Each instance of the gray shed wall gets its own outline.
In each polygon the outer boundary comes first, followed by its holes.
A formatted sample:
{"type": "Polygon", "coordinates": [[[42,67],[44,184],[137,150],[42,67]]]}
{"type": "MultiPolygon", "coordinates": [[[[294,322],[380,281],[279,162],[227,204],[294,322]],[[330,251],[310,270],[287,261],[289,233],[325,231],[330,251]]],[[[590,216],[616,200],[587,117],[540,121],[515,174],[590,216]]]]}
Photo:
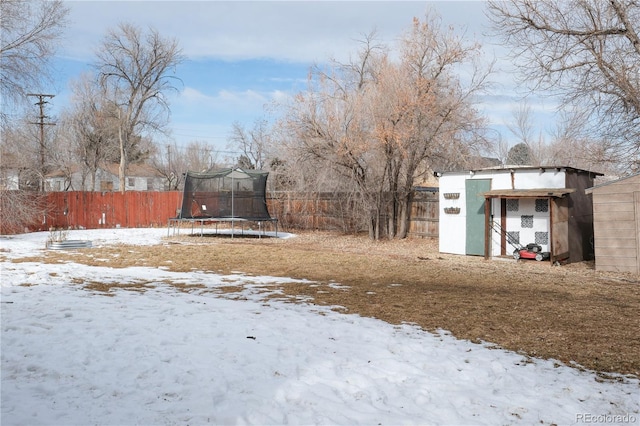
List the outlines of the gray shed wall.
{"type": "Polygon", "coordinates": [[[640,273],[640,253],[639,249],[640,237],[640,175],[638,175],[594,188],[592,192],[594,212],[594,240],[596,264],[596,270],[640,273]]]}

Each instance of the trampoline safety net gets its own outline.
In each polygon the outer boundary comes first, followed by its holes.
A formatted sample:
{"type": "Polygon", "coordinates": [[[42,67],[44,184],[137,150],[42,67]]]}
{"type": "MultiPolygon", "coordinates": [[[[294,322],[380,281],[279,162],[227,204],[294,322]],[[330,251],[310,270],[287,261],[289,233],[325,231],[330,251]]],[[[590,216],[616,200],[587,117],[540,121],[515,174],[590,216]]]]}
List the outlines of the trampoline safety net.
{"type": "Polygon", "coordinates": [[[224,218],[235,219],[243,219],[251,221],[263,221],[272,220],[267,209],[266,198],[266,185],[268,172],[235,168],[202,173],[192,172],[186,172],[182,206],[178,218],[183,219],[224,218]]]}

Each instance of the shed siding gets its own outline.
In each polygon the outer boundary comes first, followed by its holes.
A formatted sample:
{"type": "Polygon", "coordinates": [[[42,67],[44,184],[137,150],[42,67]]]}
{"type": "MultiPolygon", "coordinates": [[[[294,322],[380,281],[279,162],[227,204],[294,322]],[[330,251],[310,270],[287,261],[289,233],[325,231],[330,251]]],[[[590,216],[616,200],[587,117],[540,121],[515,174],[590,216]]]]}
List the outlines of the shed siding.
{"type": "Polygon", "coordinates": [[[639,273],[640,255],[638,244],[640,230],[638,224],[640,212],[640,175],[629,177],[603,186],[594,188],[593,193],[594,219],[594,243],[596,259],[596,269],[602,271],[613,271],[639,273]]]}
{"type": "Polygon", "coordinates": [[[633,273],[637,271],[637,258],[629,253],[628,252],[628,256],[617,254],[605,256],[601,255],[598,259],[599,265],[596,270],[602,271],[625,272],[631,272],[633,273]]]}
{"type": "Polygon", "coordinates": [[[594,196],[594,214],[601,220],[614,220],[618,218],[618,216],[622,217],[631,214],[632,218],[634,210],[632,202],[618,202],[614,203],[608,202],[603,202],[600,200],[600,196],[594,196]]]}
{"type": "Polygon", "coordinates": [[[600,236],[596,236],[595,242],[595,246],[596,252],[603,248],[607,248],[611,250],[618,250],[623,249],[625,250],[624,254],[630,255],[629,250],[635,250],[636,242],[636,237],[622,238],[611,238],[600,236]]]}

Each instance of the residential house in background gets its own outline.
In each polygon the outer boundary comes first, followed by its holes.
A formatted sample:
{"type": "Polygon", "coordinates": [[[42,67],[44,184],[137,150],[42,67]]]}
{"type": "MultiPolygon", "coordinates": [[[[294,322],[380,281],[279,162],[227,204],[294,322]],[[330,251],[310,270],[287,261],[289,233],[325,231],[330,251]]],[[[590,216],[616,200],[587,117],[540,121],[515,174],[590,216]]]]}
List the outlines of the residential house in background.
{"type": "Polygon", "coordinates": [[[17,160],[13,154],[3,152],[0,155],[0,190],[20,190],[20,168],[17,160]]]}
{"type": "MultiPolygon", "coordinates": [[[[46,187],[47,191],[88,191],[103,192],[120,191],[120,186],[118,164],[108,164],[98,168],[92,188],[92,179],[88,174],[78,167],[73,167],[68,170],[59,170],[47,175],[46,180],[46,187]]],[[[160,174],[151,166],[144,164],[130,164],[128,167],[125,180],[125,191],[160,191],[165,190],[165,178],[160,174]]]]}

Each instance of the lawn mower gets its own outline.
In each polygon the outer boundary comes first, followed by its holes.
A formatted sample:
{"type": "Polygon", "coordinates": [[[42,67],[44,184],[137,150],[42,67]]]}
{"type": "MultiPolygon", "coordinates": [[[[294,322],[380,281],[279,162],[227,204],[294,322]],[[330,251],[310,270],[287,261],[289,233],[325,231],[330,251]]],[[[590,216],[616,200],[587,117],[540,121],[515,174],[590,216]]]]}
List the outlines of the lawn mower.
{"type": "Polygon", "coordinates": [[[550,252],[542,252],[542,248],[539,244],[531,243],[524,246],[517,244],[518,245],[511,244],[516,248],[513,252],[513,256],[515,260],[524,259],[534,259],[537,261],[549,260],[550,256],[550,252]]]}
{"type": "Polygon", "coordinates": [[[515,260],[524,259],[534,259],[537,261],[549,260],[550,256],[550,252],[543,252],[540,245],[533,243],[528,244],[525,246],[522,245],[514,238],[497,224],[494,223],[492,227],[495,231],[501,235],[505,235],[508,243],[516,249],[513,252],[513,257],[515,260]]]}

